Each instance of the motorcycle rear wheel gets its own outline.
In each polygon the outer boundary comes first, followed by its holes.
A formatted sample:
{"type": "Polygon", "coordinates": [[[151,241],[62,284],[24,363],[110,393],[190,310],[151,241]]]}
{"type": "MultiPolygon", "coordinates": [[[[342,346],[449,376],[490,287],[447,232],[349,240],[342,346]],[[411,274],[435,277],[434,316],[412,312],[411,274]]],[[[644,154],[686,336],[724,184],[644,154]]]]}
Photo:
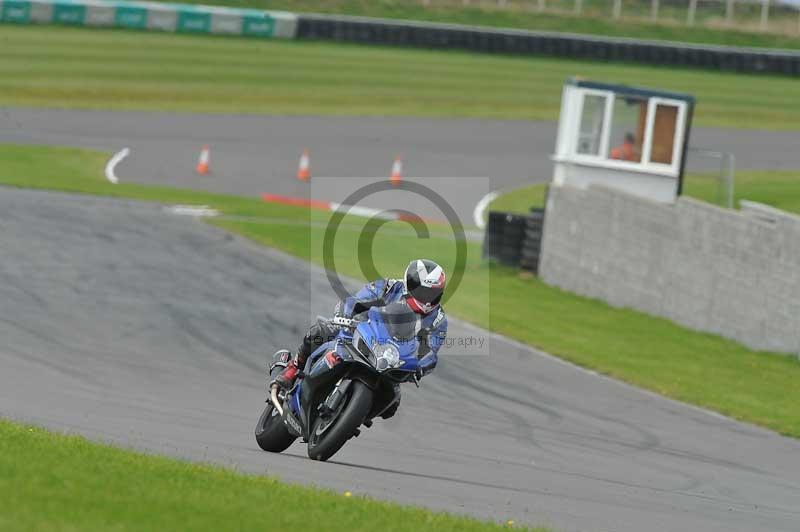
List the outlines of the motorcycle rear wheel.
{"type": "Polygon", "coordinates": [[[279,453],[287,449],[297,438],[292,436],[285,425],[272,404],[268,403],[261,415],[255,429],[255,438],[260,448],[265,451],[279,453]]]}
{"type": "Polygon", "coordinates": [[[373,393],[366,385],[358,381],[354,381],[351,385],[347,402],[336,418],[331,422],[320,417],[314,421],[308,443],[308,457],[314,460],[326,461],[337,452],[354,434],[364,421],[372,408],[373,393]],[[320,433],[319,429],[324,427],[324,432],[320,433]]]}

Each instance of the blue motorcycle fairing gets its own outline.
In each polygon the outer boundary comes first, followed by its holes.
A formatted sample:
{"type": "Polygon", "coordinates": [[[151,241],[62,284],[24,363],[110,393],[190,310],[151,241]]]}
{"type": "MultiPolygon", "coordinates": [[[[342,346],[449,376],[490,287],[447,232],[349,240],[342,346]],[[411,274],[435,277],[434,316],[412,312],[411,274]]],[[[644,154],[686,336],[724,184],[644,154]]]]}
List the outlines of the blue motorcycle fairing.
{"type": "Polygon", "coordinates": [[[300,400],[301,396],[301,386],[296,386],[295,391],[292,395],[290,399],[290,406],[293,412],[299,416],[301,412],[300,400]]]}
{"type": "MultiPolygon", "coordinates": [[[[419,343],[416,337],[401,339],[393,338],[391,332],[384,321],[381,307],[373,307],[367,312],[368,320],[358,324],[356,329],[361,338],[370,346],[389,343],[395,346],[398,350],[402,364],[392,369],[410,372],[415,372],[419,366],[419,360],[417,354],[419,343]]],[[[335,351],[342,361],[364,363],[355,358],[350,350],[354,340],[354,334],[350,329],[342,328],[336,338],[319,346],[311,355],[304,369],[307,376],[315,377],[332,370],[324,358],[325,354],[330,351],[335,351]]],[[[288,404],[292,412],[301,420],[305,422],[301,404],[302,382],[290,392],[288,404]]]]}
{"type": "MultiPolygon", "coordinates": [[[[325,363],[322,357],[326,352],[335,348],[336,340],[324,343],[313,352],[309,358],[304,369],[304,373],[311,375],[315,375],[321,373],[330,369],[325,363]]],[[[302,381],[299,385],[295,386],[290,395],[289,405],[292,411],[302,419],[301,405],[302,381]]]]}
{"type": "Polygon", "coordinates": [[[363,322],[357,325],[357,330],[362,339],[370,346],[382,343],[390,343],[398,349],[403,364],[395,368],[405,371],[415,372],[419,365],[419,360],[417,357],[419,342],[416,336],[404,339],[394,339],[388,329],[381,312],[381,307],[373,307],[368,312],[369,321],[363,322]]]}

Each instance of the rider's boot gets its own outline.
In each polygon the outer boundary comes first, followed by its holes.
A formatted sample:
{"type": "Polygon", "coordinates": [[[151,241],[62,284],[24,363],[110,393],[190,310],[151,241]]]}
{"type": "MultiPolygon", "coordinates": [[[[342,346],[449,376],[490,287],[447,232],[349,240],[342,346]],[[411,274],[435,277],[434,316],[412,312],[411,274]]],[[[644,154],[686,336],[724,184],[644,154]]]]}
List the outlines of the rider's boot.
{"type": "Polygon", "coordinates": [[[284,369],[273,381],[282,389],[287,390],[293,386],[299,372],[299,368],[295,360],[291,360],[284,369]]]}
{"type": "Polygon", "coordinates": [[[334,334],[332,330],[322,329],[323,324],[319,322],[310,327],[300,344],[296,352],[296,356],[289,362],[284,370],[272,381],[285,390],[291,389],[300,372],[305,366],[306,360],[311,354],[321,343],[325,337],[330,337],[334,334]]]}
{"type": "Polygon", "coordinates": [[[275,378],[274,382],[281,388],[285,390],[291,389],[300,372],[300,368],[305,365],[305,359],[302,360],[298,352],[298,356],[289,361],[285,369],[275,378]]]}

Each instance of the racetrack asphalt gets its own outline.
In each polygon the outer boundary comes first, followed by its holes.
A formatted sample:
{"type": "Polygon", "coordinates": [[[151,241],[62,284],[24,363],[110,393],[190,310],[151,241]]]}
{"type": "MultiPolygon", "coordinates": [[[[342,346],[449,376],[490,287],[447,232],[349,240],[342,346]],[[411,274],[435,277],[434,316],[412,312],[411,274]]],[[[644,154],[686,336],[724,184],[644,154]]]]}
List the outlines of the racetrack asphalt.
{"type": "MultiPolygon", "coordinates": [[[[557,124],[546,122],[451,119],[218,115],[28,109],[0,109],[0,143],[24,143],[88,147],[115,152],[129,146],[132,154],[116,168],[121,181],[160,184],[241,195],[274,194],[307,197],[329,201],[343,201],[345,194],[330,177],[353,177],[388,178],[394,157],[400,155],[404,164],[404,175],[442,192],[464,222],[471,224],[474,207],[486,192],[550,180],[557,124]],[[309,148],[313,178],[311,187],[294,179],[302,149],[309,148]],[[193,173],[200,150],[205,143],[211,148],[211,175],[199,176],[193,173]]],[[[738,169],[800,169],[800,132],[780,132],[694,128],[691,135],[692,147],[732,152],[736,155],[738,169]]],[[[719,169],[719,161],[693,154],[689,159],[688,171],[707,171],[719,169]]],[[[378,208],[393,208],[399,205],[373,197],[363,205],[378,208]]],[[[418,215],[442,218],[436,208],[415,205],[418,215]]]]}
{"type": "Polygon", "coordinates": [[[266,357],[278,348],[295,345],[312,315],[329,312],[334,297],[315,299],[310,294],[331,293],[322,274],[314,267],[273,250],[260,247],[197,220],[169,214],[160,205],[0,187],[0,415],[153,452],[236,467],[244,471],[276,475],[283,479],[496,520],[550,525],[561,531],[669,532],[686,530],[710,532],[800,531],[800,442],[663,398],[593,374],[453,320],[450,337],[481,337],[492,343],[489,356],[443,354],[440,367],[417,388],[406,386],[399,415],[365,430],[328,463],[309,461],[300,442],[280,456],[259,451],[252,430],[263,405],[266,357]]]}

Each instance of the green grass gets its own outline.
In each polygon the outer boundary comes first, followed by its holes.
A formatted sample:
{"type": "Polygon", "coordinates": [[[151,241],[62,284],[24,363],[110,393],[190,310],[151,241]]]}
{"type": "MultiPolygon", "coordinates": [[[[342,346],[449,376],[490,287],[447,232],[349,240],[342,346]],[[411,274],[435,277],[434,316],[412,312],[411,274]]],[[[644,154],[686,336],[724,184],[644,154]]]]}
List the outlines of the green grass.
{"type": "Polygon", "coordinates": [[[57,434],[0,419],[0,529],[5,532],[28,531],[71,531],[94,532],[146,530],[216,531],[231,530],[290,530],[299,526],[304,529],[332,531],[409,531],[424,530],[455,531],[498,531],[507,527],[465,518],[382,502],[358,496],[349,497],[335,492],[289,485],[265,476],[245,475],[229,469],[142,454],[92,442],[80,437],[57,434]],[[297,515],[298,507],[302,507],[302,516],[297,515]]]}
{"type": "Polygon", "coordinates": [[[542,58],[481,55],[450,51],[437,51],[307,42],[270,41],[214,36],[198,36],[55,27],[20,27],[0,24],[0,106],[19,106],[100,109],[323,115],[384,115],[554,120],[558,117],[562,85],[567,76],[578,75],[593,79],[690,92],[698,97],[696,121],[701,125],[782,129],[800,128],[800,108],[797,104],[797,81],[787,77],[754,76],[542,58]]]}
{"type": "MultiPolygon", "coordinates": [[[[796,36],[727,29],[720,28],[721,17],[707,18],[707,23],[718,23],[716,28],[700,27],[705,22],[702,9],[697,14],[698,27],[685,27],[686,8],[670,12],[670,6],[663,5],[661,11],[662,17],[674,17],[660,24],[653,24],[646,20],[649,15],[650,3],[642,1],[637,7],[627,1],[623,12],[627,16],[619,20],[612,20],[609,1],[597,7],[591,1],[585,3],[585,13],[590,16],[575,17],[566,12],[556,13],[536,13],[534,1],[529,1],[529,9],[524,9],[509,1],[510,8],[505,10],[474,6],[463,7],[460,1],[432,0],[431,6],[425,7],[415,0],[387,0],[375,1],[353,0],[179,0],[188,3],[224,5],[239,7],[353,15],[490,26],[614,36],[742,46],[800,48],[800,39],[796,36]]],[[[791,31],[796,28],[796,13],[783,11],[782,15],[791,31]]],[[[781,22],[774,9],[771,15],[772,24],[781,22]]],[[[751,14],[751,22],[754,27],[758,12],[751,14]]],[[[548,1],[551,10],[559,2],[548,1]]],[[[560,7],[566,11],[572,7],[564,3],[560,7]]],[[[744,7],[737,6],[740,13],[744,7]]]]}
{"type": "MultiPolygon", "coordinates": [[[[800,170],[768,171],[745,170],[736,173],[734,191],[734,204],[738,206],[739,201],[744,199],[769,205],[789,212],[800,213],[800,170]]],[[[526,213],[533,207],[543,207],[546,184],[536,184],[507,191],[491,202],[487,211],[496,211],[526,213]]],[[[720,194],[717,179],[710,175],[696,174],[687,176],[684,185],[684,195],[711,203],[720,204],[720,194]]]]}
{"type": "Polygon", "coordinates": [[[544,207],[547,184],[539,184],[524,186],[503,192],[490,203],[484,214],[484,218],[489,211],[497,211],[517,213],[525,213],[529,212],[531,208],[539,208],[544,207]]]}
{"type": "MultiPolygon", "coordinates": [[[[740,171],[736,173],[734,181],[734,202],[737,207],[740,200],[744,199],[769,205],[789,212],[800,213],[800,170],[791,170],[787,171],[740,171]]],[[[706,176],[694,175],[689,177],[684,186],[684,193],[689,196],[713,203],[719,203],[719,193],[716,179],[706,176]]]]}
{"type": "MultiPolygon", "coordinates": [[[[469,243],[463,290],[458,290],[446,304],[449,313],[597,371],[683,401],[706,407],[736,418],[768,427],[787,435],[800,437],[800,359],[772,353],[756,352],[721,337],[688,330],[666,320],[563,292],[533,279],[523,279],[513,270],[481,262],[479,244],[469,243]]],[[[220,218],[210,222],[261,243],[321,264],[319,247],[327,214],[296,208],[266,204],[257,200],[138,185],[111,185],[103,181],[102,168],[106,155],[92,151],[0,145],[0,183],[21,186],[214,206],[225,213],[249,218],[220,218]]],[[[404,263],[417,256],[427,256],[452,269],[454,243],[441,228],[433,228],[431,240],[419,240],[405,223],[388,224],[376,233],[374,260],[380,275],[396,276],[404,263]]],[[[763,201],[774,199],[777,206],[797,205],[796,181],[782,173],[753,174],[746,188],[740,175],[740,192],[763,201]]],[[[337,237],[336,260],[340,272],[356,278],[363,278],[353,253],[365,219],[350,217],[337,237]]]]}

